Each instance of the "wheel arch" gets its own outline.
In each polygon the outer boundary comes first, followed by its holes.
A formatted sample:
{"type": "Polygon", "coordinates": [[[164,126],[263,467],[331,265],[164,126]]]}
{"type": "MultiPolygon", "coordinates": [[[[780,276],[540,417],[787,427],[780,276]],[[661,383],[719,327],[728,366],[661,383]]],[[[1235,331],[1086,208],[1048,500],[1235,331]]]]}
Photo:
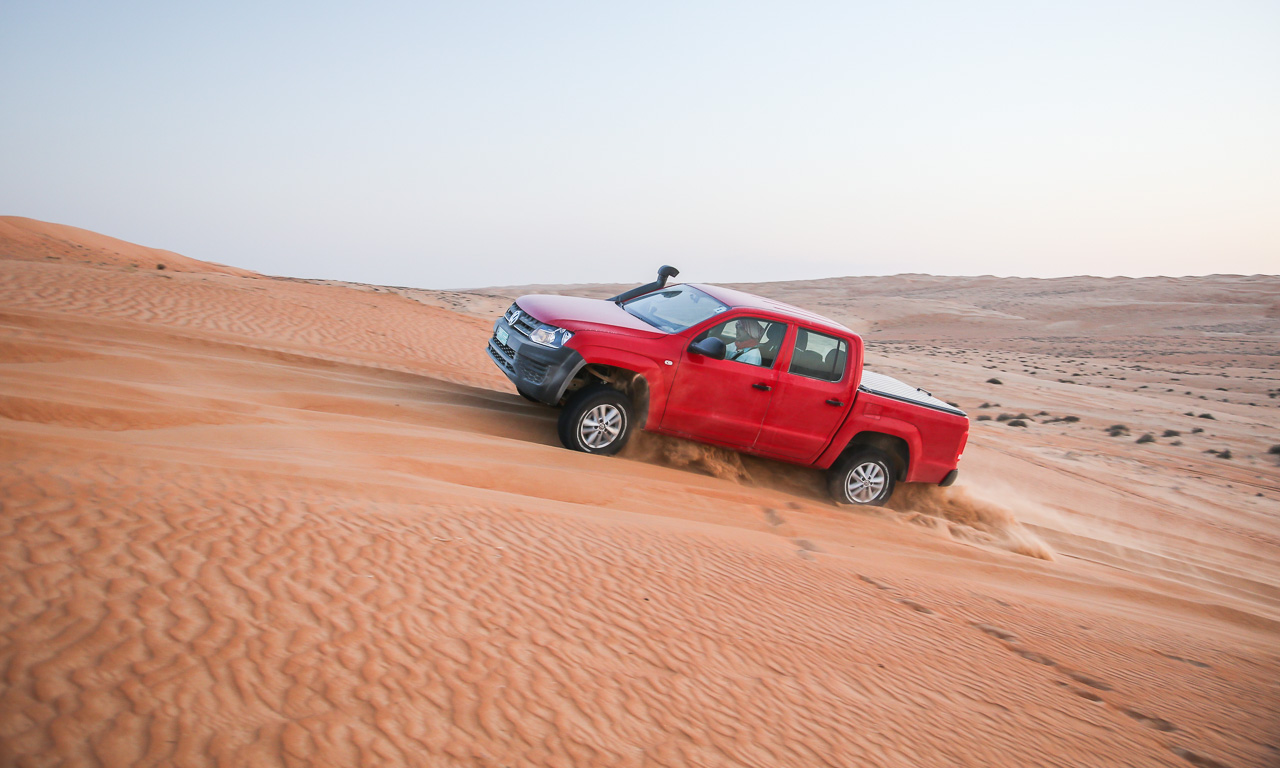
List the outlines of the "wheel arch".
{"type": "Polygon", "coordinates": [[[893,462],[895,479],[899,481],[905,481],[910,467],[912,454],[910,445],[907,440],[900,436],[883,432],[866,430],[858,433],[852,438],[842,453],[842,457],[865,448],[874,448],[886,454],[893,462]]]}
{"type": "Polygon", "coordinates": [[[603,382],[627,394],[636,410],[637,423],[647,428],[650,415],[648,405],[656,394],[665,394],[666,388],[659,367],[650,359],[633,353],[602,347],[587,347],[578,350],[584,361],[567,381],[560,399],[561,404],[577,390],[597,382],[603,382]]]}

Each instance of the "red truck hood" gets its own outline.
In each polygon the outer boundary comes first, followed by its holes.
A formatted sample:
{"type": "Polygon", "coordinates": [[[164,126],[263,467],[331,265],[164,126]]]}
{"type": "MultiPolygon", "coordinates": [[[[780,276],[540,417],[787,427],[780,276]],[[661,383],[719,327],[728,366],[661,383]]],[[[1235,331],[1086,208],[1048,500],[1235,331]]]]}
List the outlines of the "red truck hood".
{"type": "Polygon", "coordinates": [[[585,330],[588,326],[595,329],[634,334],[639,333],[654,337],[665,335],[662,331],[633,316],[612,302],[604,300],[552,295],[525,295],[516,300],[521,309],[539,321],[559,326],[571,330],[585,330]]]}

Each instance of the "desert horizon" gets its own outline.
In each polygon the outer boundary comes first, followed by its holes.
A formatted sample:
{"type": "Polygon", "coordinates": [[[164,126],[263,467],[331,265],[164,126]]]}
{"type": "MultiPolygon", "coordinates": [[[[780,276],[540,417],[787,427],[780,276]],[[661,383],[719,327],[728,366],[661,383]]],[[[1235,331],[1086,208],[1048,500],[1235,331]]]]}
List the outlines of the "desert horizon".
{"type": "Polygon", "coordinates": [[[569,452],[558,445],[554,409],[524,401],[484,353],[495,320],[518,295],[537,292],[602,298],[650,280],[659,263],[639,264],[632,284],[547,284],[447,290],[271,275],[195,259],[65,225],[4,215],[0,230],[0,761],[7,765],[903,766],[1000,765],[1271,766],[1280,758],[1280,275],[1031,278],[913,274],[727,285],[829,316],[866,340],[868,368],[918,385],[967,412],[971,430],[956,487],[901,486],[884,509],[835,507],[819,471],[641,431],[616,458],[569,452]]]}

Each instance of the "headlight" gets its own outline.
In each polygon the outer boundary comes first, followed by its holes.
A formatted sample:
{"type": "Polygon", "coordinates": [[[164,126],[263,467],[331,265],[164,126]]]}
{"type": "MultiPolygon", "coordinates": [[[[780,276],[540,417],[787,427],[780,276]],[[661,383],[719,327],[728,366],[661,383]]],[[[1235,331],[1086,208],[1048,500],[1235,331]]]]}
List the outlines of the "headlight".
{"type": "Polygon", "coordinates": [[[554,348],[559,348],[573,336],[572,332],[557,327],[544,324],[532,331],[529,337],[531,341],[546,346],[554,348]]]}

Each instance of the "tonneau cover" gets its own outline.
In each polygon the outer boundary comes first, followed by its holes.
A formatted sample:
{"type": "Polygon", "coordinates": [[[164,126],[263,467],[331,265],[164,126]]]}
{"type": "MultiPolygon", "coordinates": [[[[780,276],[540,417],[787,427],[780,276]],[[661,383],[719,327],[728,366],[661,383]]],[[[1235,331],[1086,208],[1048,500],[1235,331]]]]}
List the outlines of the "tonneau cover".
{"type": "Polygon", "coordinates": [[[913,403],[945,412],[967,417],[965,412],[932,396],[923,390],[912,386],[886,375],[864,370],[859,389],[889,398],[913,403]]]}

